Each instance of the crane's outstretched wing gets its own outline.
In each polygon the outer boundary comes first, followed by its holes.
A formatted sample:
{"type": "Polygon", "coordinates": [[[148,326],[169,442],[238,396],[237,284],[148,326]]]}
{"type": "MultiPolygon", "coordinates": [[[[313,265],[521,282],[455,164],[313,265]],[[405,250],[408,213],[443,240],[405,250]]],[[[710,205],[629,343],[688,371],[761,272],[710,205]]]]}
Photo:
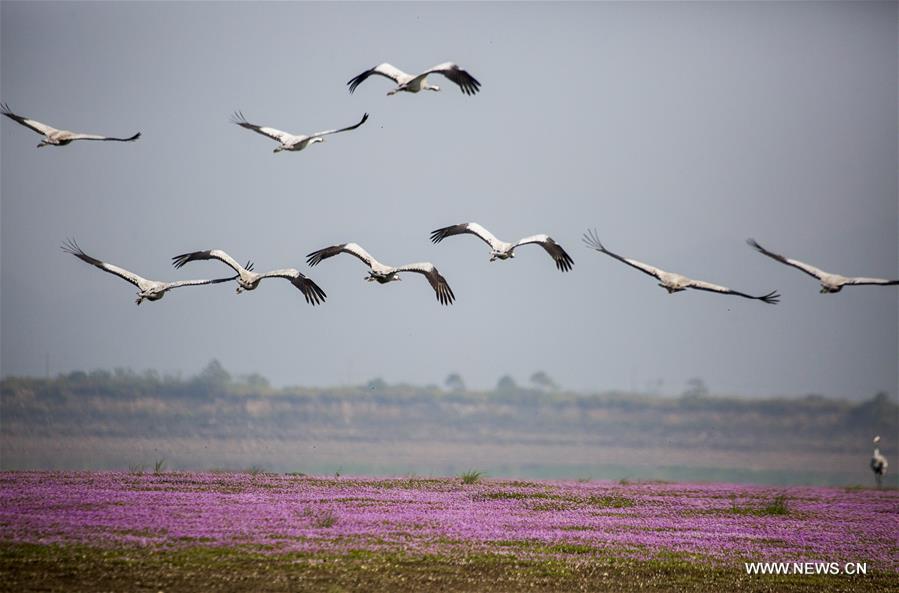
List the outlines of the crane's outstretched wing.
{"type": "Polygon", "coordinates": [[[297,288],[302,292],[306,300],[306,302],[314,306],[325,301],[326,297],[326,293],[315,283],[310,279],[295,269],[289,268],[270,271],[262,275],[262,278],[278,277],[287,279],[297,288]]]}
{"type": "Polygon", "coordinates": [[[443,75],[451,81],[458,85],[463,93],[467,95],[474,95],[480,90],[480,84],[474,77],[454,63],[447,62],[433,67],[427,70],[419,76],[426,75],[430,73],[438,73],[443,75]]]}
{"type": "Polygon", "coordinates": [[[69,253],[88,263],[117,276],[144,290],[143,287],[151,282],[150,281],[138,275],[117,266],[101,261],[86,254],[78,245],[74,239],[67,239],[60,248],[65,252],[69,253]]]}
{"type": "Polygon", "coordinates": [[[319,137],[332,134],[353,130],[359,127],[368,120],[369,114],[365,113],[362,118],[357,124],[339,129],[337,129],[322,131],[311,134],[310,137],[319,137]]]}
{"type": "Polygon", "coordinates": [[[236,111],[232,117],[232,123],[283,143],[287,143],[296,136],[274,128],[260,126],[248,122],[241,111],[236,111]]]}
{"type": "Polygon", "coordinates": [[[658,279],[663,272],[661,269],[655,267],[633,259],[623,257],[606,249],[600,241],[596,233],[595,229],[586,231],[582,239],[588,247],[606,254],[620,261],[645,273],[658,279]]]}
{"type": "Polygon", "coordinates": [[[132,136],[127,138],[109,137],[100,135],[79,133],[73,133],[70,137],[71,140],[83,140],[106,141],[110,141],[129,142],[137,140],[141,135],[140,131],[132,136]]]}
{"type": "Polygon", "coordinates": [[[800,261],[792,259],[770,251],[764,248],[753,239],[751,238],[746,240],[748,244],[761,253],[785,264],[797,268],[819,280],[828,273],[815,267],[800,261]]]}
{"type": "Polygon", "coordinates": [[[323,260],[332,257],[341,253],[347,253],[352,255],[364,262],[367,266],[371,267],[374,259],[369,253],[356,243],[345,243],[327,247],[311,253],[307,255],[307,264],[310,266],[315,266],[323,260]]]}
{"type": "Polygon", "coordinates": [[[573,260],[561,246],[550,237],[544,234],[540,234],[524,238],[516,243],[515,247],[528,244],[538,244],[552,257],[560,271],[570,271],[573,265],[573,260]]]}
{"type": "Polygon", "coordinates": [[[390,79],[399,84],[407,80],[411,80],[413,77],[388,63],[382,63],[358,75],[346,83],[349,87],[349,92],[352,94],[359,85],[372,75],[379,75],[390,79]]]}
{"type": "Polygon", "coordinates": [[[179,255],[172,257],[174,268],[180,268],[189,262],[196,261],[214,259],[221,261],[233,269],[239,274],[245,273],[253,268],[252,263],[248,262],[247,268],[242,266],[228,254],[222,250],[214,249],[212,250],[198,251],[179,255]]]}
{"type": "Polygon", "coordinates": [[[899,285],[899,279],[893,280],[877,278],[861,277],[854,277],[847,280],[846,285],[899,285]]]}
{"type": "Polygon", "coordinates": [[[431,241],[437,244],[447,237],[462,234],[472,234],[478,237],[488,244],[492,249],[500,249],[502,242],[485,228],[476,222],[470,222],[445,227],[431,231],[431,241]]]}
{"type": "Polygon", "coordinates": [[[780,296],[777,291],[773,291],[761,296],[754,296],[730,289],[726,287],[702,281],[690,279],[688,287],[701,290],[744,297],[749,299],[760,300],[768,304],[778,304],[780,296]]]}
{"type": "Polygon", "coordinates": [[[0,106],[0,112],[6,116],[20,124],[29,128],[36,132],[47,136],[59,130],[50,126],[26,117],[15,114],[10,109],[4,102],[0,106]]]}
{"type": "Polygon", "coordinates": [[[235,275],[225,278],[194,280],[185,280],[166,283],[166,291],[185,286],[195,286],[216,284],[233,281],[239,276],[235,275]]]}
{"type": "Polygon", "coordinates": [[[446,280],[430,262],[421,262],[404,265],[396,268],[397,272],[415,272],[425,275],[435,292],[438,300],[442,305],[447,305],[452,304],[455,298],[453,293],[446,280]]]}

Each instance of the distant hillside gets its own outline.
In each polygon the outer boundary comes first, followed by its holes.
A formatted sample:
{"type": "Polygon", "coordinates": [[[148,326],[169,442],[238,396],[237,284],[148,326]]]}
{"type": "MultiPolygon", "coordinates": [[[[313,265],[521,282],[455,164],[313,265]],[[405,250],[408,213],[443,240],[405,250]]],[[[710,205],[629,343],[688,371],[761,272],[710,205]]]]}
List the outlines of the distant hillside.
{"type": "MultiPolygon", "coordinates": [[[[90,441],[98,444],[88,466],[116,466],[114,451],[104,450],[99,442],[141,439],[160,442],[273,443],[271,458],[265,455],[266,446],[250,446],[260,464],[293,469],[276,450],[288,443],[367,443],[376,449],[380,443],[425,449],[438,442],[445,447],[481,445],[501,462],[516,458],[531,447],[541,452],[560,447],[560,468],[572,460],[566,448],[583,453],[579,467],[601,457],[605,466],[658,466],[657,460],[689,465],[695,457],[698,464],[751,465],[757,470],[790,468],[780,460],[793,456],[804,471],[840,472],[850,459],[867,459],[873,434],[882,434],[888,458],[899,432],[899,407],[883,393],[861,403],[820,398],[749,400],[693,394],[675,400],[628,393],[581,394],[549,389],[530,389],[509,385],[487,392],[387,384],[376,380],[363,387],[273,389],[259,375],[234,379],[214,361],[199,375],[185,379],[125,371],[76,372],[50,379],[10,378],[0,381],[0,437],[3,445],[2,468],[73,464],[33,456],[34,451],[54,443],[90,441]],[[607,458],[610,450],[621,451],[622,459],[607,458]],[[647,460],[639,452],[662,451],[647,460]],[[727,462],[729,454],[742,461],[727,462]],[[627,455],[641,459],[635,464],[627,455]]],[[[186,466],[204,463],[199,459],[180,459],[186,466]]],[[[539,463],[552,465],[554,458],[548,454],[539,463]]],[[[509,467],[523,467],[520,459],[509,467]]],[[[410,467],[432,467],[415,462],[410,467]]],[[[318,467],[314,457],[305,461],[318,467]]]]}

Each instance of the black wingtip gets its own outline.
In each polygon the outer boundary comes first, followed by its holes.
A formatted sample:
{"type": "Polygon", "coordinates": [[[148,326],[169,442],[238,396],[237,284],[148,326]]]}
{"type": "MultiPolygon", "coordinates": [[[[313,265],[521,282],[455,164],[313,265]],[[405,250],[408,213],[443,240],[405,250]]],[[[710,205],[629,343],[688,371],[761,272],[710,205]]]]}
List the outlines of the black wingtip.
{"type": "Polygon", "coordinates": [[[78,245],[74,238],[66,238],[62,243],[60,247],[62,251],[71,254],[76,255],[83,252],[78,245]]]}
{"type": "Polygon", "coordinates": [[[236,110],[232,115],[231,122],[236,125],[243,126],[249,123],[247,119],[241,110],[236,110]]]}
{"type": "Polygon", "coordinates": [[[588,229],[584,234],[582,238],[587,247],[595,250],[605,252],[605,247],[598,238],[598,234],[595,228],[593,229],[588,229]]]}
{"type": "Polygon", "coordinates": [[[560,271],[565,272],[570,271],[573,267],[573,260],[568,254],[563,251],[561,257],[556,261],[557,267],[560,271]]]}
{"type": "Polygon", "coordinates": [[[438,300],[442,305],[447,306],[453,304],[455,296],[451,288],[445,278],[438,273],[438,288],[436,291],[438,300]]]}
{"type": "Polygon", "coordinates": [[[375,67],[370,68],[349,80],[346,84],[348,85],[350,94],[353,94],[357,87],[369,77],[374,71],[377,66],[373,66],[375,67]]]}
{"type": "Polygon", "coordinates": [[[315,306],[325,302],[327,296],[324,290],[313,281],[307,277],[301,275],[303,284],[301,289],[308,304],[315,306]]]}
{"type": "Polygon", "coordinates": [[[172,257],[172,264],[176,269],[180,269],[183,266],[189,261],[192,254],[190,253],[185,253],[172,257]]]}
{"type": "Polygon", "coordinates": [[[454,294],[447,284],[444,290],[437,291],[437,298],[441,305],[446,306],[453,305],[455,298],[454,294]]]}

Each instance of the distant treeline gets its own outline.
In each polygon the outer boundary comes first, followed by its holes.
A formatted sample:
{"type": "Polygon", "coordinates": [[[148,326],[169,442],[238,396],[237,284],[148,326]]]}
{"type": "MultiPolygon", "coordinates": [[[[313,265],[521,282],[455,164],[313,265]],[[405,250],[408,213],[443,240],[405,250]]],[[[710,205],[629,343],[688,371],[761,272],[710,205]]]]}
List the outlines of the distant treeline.
{"type": "Polygon", "coordinates": [[[693,389],[678,399],[619,392],[581,394],[558,389],[543,373],[530,389],[502,379],[494,391],[468,391],[460,379],[448,376],[447,387],[392,385],[378,379],[361,386],[326,388],[290,387],[276,390],[259,374],[233,378],[216,360],[191,378],[163,376],[151,371],[136,373],[129,370],[74,372],[50,379],[8,378],[0,382],[0,432],[4,437],[53,435],[242,438],[260,436],[289,439],[309,435],[330,439],[389,440],[463,440],[471,442],[561,442],[619,446],[708,447],[729,450],[776,450],[814,447],[821,451],[866,451],[874,434],[893,435],[899,434],[899,407],[884,393],[860,404],[816,396],[756,400],[710,396],[702,389],[693,389]]]}

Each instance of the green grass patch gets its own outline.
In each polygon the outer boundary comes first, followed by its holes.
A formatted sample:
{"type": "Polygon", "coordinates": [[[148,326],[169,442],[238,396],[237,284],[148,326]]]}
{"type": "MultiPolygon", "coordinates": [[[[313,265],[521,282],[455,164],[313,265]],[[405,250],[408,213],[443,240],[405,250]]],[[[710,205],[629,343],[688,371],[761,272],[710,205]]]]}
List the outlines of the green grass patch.
{"type": "Polygon", "coordinates": [[[605,495],[601,496],[591,496],[586,501],[589,505],[607,508],[626,508],[635,506],[635,502],[633,499],[616,495],[605,495]]]}
{"type": "Polygon", "coordinates": [[[479,500],[507,500],[505,499],[518,500],[547,499],[559,499],[564,498],[558,495],[542,492],[501,491],[487,492],[476,495],[479,500]]]}
{"type": "Polygon", "coordinates": [[[64,592],[141,591],[232,593],[305,591],[311,593],[335,593],[355,591],[389,591],[396,593],[439,591],[498,593],[527,591],[548,592],[613,592],[623,593],[677,591],[703,593],[734,591],[750,593],[804,593],[899,590],[899,572],[877,572],[862,578],[818,575],[798,576],[746,576],[741,559],[714,564],[699,557],[676,553],[660,553],[649,559],[632,559],[612,551],[579,544],[547,544],[539,541],[491,542],[495,551],[469,550],[461,544],[444,554],[409,554],[398,550],[376,551],[349,546],[340,553],[307,553],[268,551],[258,546],[207,547],[199,546],[175,549],[136,547],[97,548],[80,545],[47,545],[0,543],[0,592],[64,592]],[[533,558],[533,551],[544,551],[561,557],[533,558]]]}
{"type": "Polygon", "coordinates": [[[470,470],[461,474],[460,478],[463,484],[474,484],[479,482],[483,476],[482,472],[474,470],[470,470]]]}
{"type": "Polygon", "coordinates": [[[732,498],[732,503],[730,513],[740,515],[763,516],[780,516],[789,515],[790,511],[788,507],[787,497],[782,494],[776,496],[764,506],[738,506],[736,502],[736,497],[732,498]]]}

